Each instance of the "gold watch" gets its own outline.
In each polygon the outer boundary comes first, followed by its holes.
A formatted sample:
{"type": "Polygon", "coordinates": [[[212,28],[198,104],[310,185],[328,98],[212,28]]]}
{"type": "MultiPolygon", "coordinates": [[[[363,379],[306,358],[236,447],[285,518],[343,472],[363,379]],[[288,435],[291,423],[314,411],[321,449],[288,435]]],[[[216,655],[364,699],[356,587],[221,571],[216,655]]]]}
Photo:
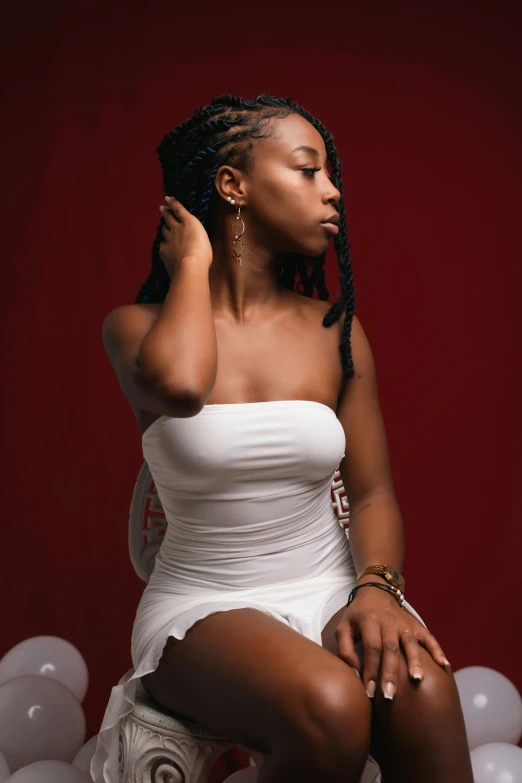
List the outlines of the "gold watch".
{"type": "Polygon", "coordinates": [[[383,576],[390,584],[399,589],[404,593],[405,589],[405,581],[401,574],[396,571],[393,567],[386,565],[374,565],[365,568],[358,573],[357,578],[357,582],[363,576],[367,574],[377,574],[383,576]]]}

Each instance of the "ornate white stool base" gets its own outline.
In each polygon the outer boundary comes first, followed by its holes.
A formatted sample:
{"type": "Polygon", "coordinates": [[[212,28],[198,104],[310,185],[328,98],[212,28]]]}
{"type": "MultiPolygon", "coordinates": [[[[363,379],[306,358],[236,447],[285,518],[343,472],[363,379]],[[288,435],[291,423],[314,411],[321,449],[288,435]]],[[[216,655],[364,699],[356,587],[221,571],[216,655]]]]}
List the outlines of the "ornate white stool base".
{"type": "Polygon", "coordinates": [[[227,750],[237,744],[225,738],[219,736],[205,727],[184,719],[179,719],[158,710],[138,680],[136,694],[136,703],[133,711],[123,718],[120,723],[119,764],[119,783],[207,783],[214,761],[227,750]]]}

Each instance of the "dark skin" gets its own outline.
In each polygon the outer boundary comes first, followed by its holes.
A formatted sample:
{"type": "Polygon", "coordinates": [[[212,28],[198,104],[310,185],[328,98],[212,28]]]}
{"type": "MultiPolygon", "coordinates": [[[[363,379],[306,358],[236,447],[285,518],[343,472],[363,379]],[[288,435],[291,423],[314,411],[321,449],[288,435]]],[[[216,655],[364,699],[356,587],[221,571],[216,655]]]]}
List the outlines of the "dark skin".
{"type": "MultiPolygon", "coordinates": [[[[168,251],[187,254],[187,236],[179,228],[188,224],[192,232],[189,256],[211,253],[209,281],[219,360],[217,376],[211,392],[203,395],[203,404],[292,399],[318,400],[334,410],[345,431],[346,448],[340,471],[350,504],[350,541],[357,570],[374,563],[388,563],[401,572],[403,563],[402,523],[393,488],[385,431],[380,410],[372,351],[359,319],[352,322],[352,354],[356,372],[342,398],[339,349],[343,319],[326,330],[321,321],[331,304],[292,293],[279,284],[275,260],[282,251],[297,251],[313,257],[325,251],[332,236],[321,224],[334,212],[340,194],[329,178],[323,138],[307,121],[295,114],[277,122],[277,137],[256,141],[254,167],[248,175],[230,166],[221,167],[214,182],[220,197],[216,232],[210,243],[202,226],[174,199],[163,210],[167,223],[162,251],[168,269],[168,251]],[[230,246],[234,232],[240,234],[241,224],[234,221],[239,203],[246,228],[240,267],[230,246]],[[317,149],[317,154],[292,151],[301,144],[317,149]],[[313,174],[303,171],[316,167],[321,169],[313,174]]],[[[472,783],[473,779],[462,711],[453,674],[435,637],[389,593],[370,587],[360,591],[351,606],[341,610],[330,619],[322,633],[323,652],[351,665],[345,670],[354,693],[364,688],[364,699],[375,682],[375,695],[371,700],[371,752],[380,765],[385,783],[472,783]],[[364,666],[353,646],[361,638],[364,646],[364,666]],[[385,683],[392,682],[394,699],[384,699],[385,683]],[[415,667],[421,668],[421,680],[413,679],[415,667]]],[[[148,690],[167,705],[165,675],[169,666],[180,672],[184,640],[169,639],[157,671],[141,679],[148,690]]],[[[128,393],[141,434],[160,414],[137,407],[128,393]]],[[[197,623],[192,639],[212,628],[219,638],[218,618],[224,615],[216,614],[197,623]]],[[[159,315],[162,305],[132,305],[150,314],[151,324],[159,315]]],[[[381,576],[368,575],[358,581],[387,583],[381,576]]],[[[312,677],[315,664],[309,663],[312,677]]]]}

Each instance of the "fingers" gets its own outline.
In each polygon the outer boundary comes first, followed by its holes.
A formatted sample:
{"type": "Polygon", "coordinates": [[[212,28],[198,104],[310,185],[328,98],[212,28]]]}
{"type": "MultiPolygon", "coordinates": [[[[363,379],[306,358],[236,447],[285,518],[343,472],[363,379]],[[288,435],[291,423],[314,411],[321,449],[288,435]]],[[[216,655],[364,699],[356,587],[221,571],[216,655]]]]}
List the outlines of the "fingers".
{"type": "Polygon", "coordinates": [[[419,622],[418,618],[414,615],[405,607],[403,607],[403,611],[407,612],[413,619],[414,625],[414,632],[417,638],[418,643],[424,646],[429,651],[436,662],[443,666],[450,666],[449,662],[445,656],[441,648],[436,639],[423,624],[419,622]]]}
{"type": "Polygon", "coordinates": [[[364,651],[364,666],[363,681],[369,697],[373,698],[375,694],[377,685],[378,675],[382,654],[381,622],[377,616],[366,615],[365,622],[361,627],[361,632],[364,651]]]}
{"type": "Polygon", "coordinates": [[[358,654],[355,648],[353,633],[351,625],[347,623],[343,623],[336,628],[335,633],[339,656],[343,660],[352,666],[356,671],[359,676],[362,669],[362,663],[358,654]]]}
{"type": "Polygon", "coordinates": [[[167,196],[165,199],[169,207],[161,206],[159,208],[163,216],[164,224],[161,228],[161,231],[165,240],[167,240],[175,224],[179,224],[181,220],[177,206],[182,206],[172,197],[167,196]],[[176,211],[178,212],[178,216],[176,218],[176,211]]]}
{"type": "Polygon", "coordinates": [[[165,241],[168,239],[168,235],[171,233],[171,229],[168,223],[173,219],[170,213],[164,207],[160,207],[163,217],[164,221],[164,225],[161,226],[161,232],[165,241]]]}
{"type": "MultiPolygon", "coordinates": [[[[449,662],[445,656],[435,637],[422,625],[420,630],[416,630],[416,634],[419,643],[423,645],[430,653],[436,662],[443,666],[450,666],[449,662]]],[[[410,637],[410,634],[406,635],[410,637]]]]}
{"type": "MultiPolygon", "coordinates": [[[[365,624],[361,628],[364,650],[364,675],[363,680],[369,695],[372,699],[378,686],[386,699],[392,700],[397,691],[401,651],[396,616],[393,614],[388,617],[381,615],[377,618],[366,617],[365,624]]],[[[409,671],[412,676],[414,667],[419,666],[418,643],[414,633],[407,633],[401,638],[408,644],[407,652],[411,657],[409,661],[409,671]]]]}
{"type": "Polygon", "coordinates": [[[382,671],[381,686],[384,697],[391,700],[397,691],[397,687],[399,667],[400,649],[397,625],[395,621],[385,621],[382,625],[382,671]]]}
{"type": "Polygon", "coordinates": [[[364,666],[364,682],[369,696],[373,698],[378,678],[379,666],[383,667],[380,685],[384,698],[392,700],[397,692],[400,659],[402,646],[407,662],[409,675],[413,680],[421,681],[424,676],[419,652],[421,643],[429,650],[434,660],[448,666],[449,664],[436,640],[426,629],[413,631],[409,630],[399,635],[397,623],[393,620],[383,622],[381,617],[380,624],[374,623],[368,624],[362,632],[365,659],[364,666]],[[382,638],[382,644],[379,639],[379,633],[382,638]]]}
{"type": "Polygon", "coordinates": [[[355,636],[360,637],[363,645],[364,653],[363,682],[370,698],[374,697],[379,686],[385,699],[393,700],[397,691],[402,647],[407,663],[409,676],[414,680],[421,681],[424,676],[420,651],[420,645],[424,646],[431,654],[435,661],[444,666],[450,665],[436,639],[418,619],[411,615],[410,628],[404,629],[404,621],[398,618],[397,612],[388,609],[383,612],[367,612],[355,619],[340,623],[335,633],[338,646],[339,656],[361,672],[360,661],[354,646],[355,636]]]}
{"type": "Polygon", "coordinates": [[[171,230],[170,226],[176,223],[182,222],[181,210],[183,209],[182,205],[175,198],[166,196],[165,199],[169,207],[161,206],[159,207],[168,230],[171,230]]]}
{"type": "Polygon", "coordinates": [[[181,222],[183,215],[186,211],[182,204],[178,200],[173,197],[165,196],[165,200],[172,213],[177,220],[181,222]]]}
{"type": "Polygon", "coordinates": [[[419,653],[420,646],[417,637],[414,632],[404,632],[400,635],[399,640],[404,650],[408,665],[408,669],[410,676],[415,680],[422,680],[424,675],[421,663],[421,659],[419,653]]]}

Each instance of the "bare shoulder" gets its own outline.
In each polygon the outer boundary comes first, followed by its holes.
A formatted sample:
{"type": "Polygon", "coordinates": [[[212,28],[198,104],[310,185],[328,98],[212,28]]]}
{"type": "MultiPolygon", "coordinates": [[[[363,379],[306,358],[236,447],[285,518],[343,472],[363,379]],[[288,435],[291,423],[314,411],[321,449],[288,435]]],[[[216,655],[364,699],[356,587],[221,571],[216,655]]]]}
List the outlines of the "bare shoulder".
{"type": "MultiPolygon", "coordinates": [[[[354,313],[352,317],[350,336],[350,349],[354,367],[354,378],[361,378],[363,374],[366,378],[374,379],[375,375],[374,359],[370,344],[359,318],[354,313]]],[[[321,321],[331,308],[333,303],[322,300],[309,300],[312,304],[311,311],[316,313],[321,321]]],[[[330,328],[336,335],[336,344],[339,345],[343,334],[346,317],[346,311],[343,311],[339,318],[330,328]]]]}
{"type": "MultiPolygon", "coordinates": [[[[334,303],[329,301],[313,299],[299,295],[301,299],[306,299],[308,304],[308,312],[315,318],[323,318],[330,310],[334,303]]],[[[351,339],[359,339],[363,333],[361,323],[354,313],[352,320],[352,324],[351,339]]],[[[346,312],[342,312],[337,322],[331,326],[332,330],[337,324],[340,334],[344,327],[346,312]]]]}
{"type": "MultiPolygon", "coordinates": [[[[350,348],[354,369],[354,374],[350,388],[350,393],[353,393],[353,389],[357,387],[365,388],[366,393],[377,395],[376,382],[376,372],[374,356],[369,340],[358,317],[354,314],[352,320],[350,336],[350,348]]],[[[341,316],[343,327],[345,319],[345,312],[341,316]]]]}
{"type": "Polygon", "coordinates": [[[324,315],[332,308],[332,303],[328,301],[310,298],[296,292],[292,292],[294,296],[298,311],[305,317],[315,320],[324,318],[324,315]]]}

